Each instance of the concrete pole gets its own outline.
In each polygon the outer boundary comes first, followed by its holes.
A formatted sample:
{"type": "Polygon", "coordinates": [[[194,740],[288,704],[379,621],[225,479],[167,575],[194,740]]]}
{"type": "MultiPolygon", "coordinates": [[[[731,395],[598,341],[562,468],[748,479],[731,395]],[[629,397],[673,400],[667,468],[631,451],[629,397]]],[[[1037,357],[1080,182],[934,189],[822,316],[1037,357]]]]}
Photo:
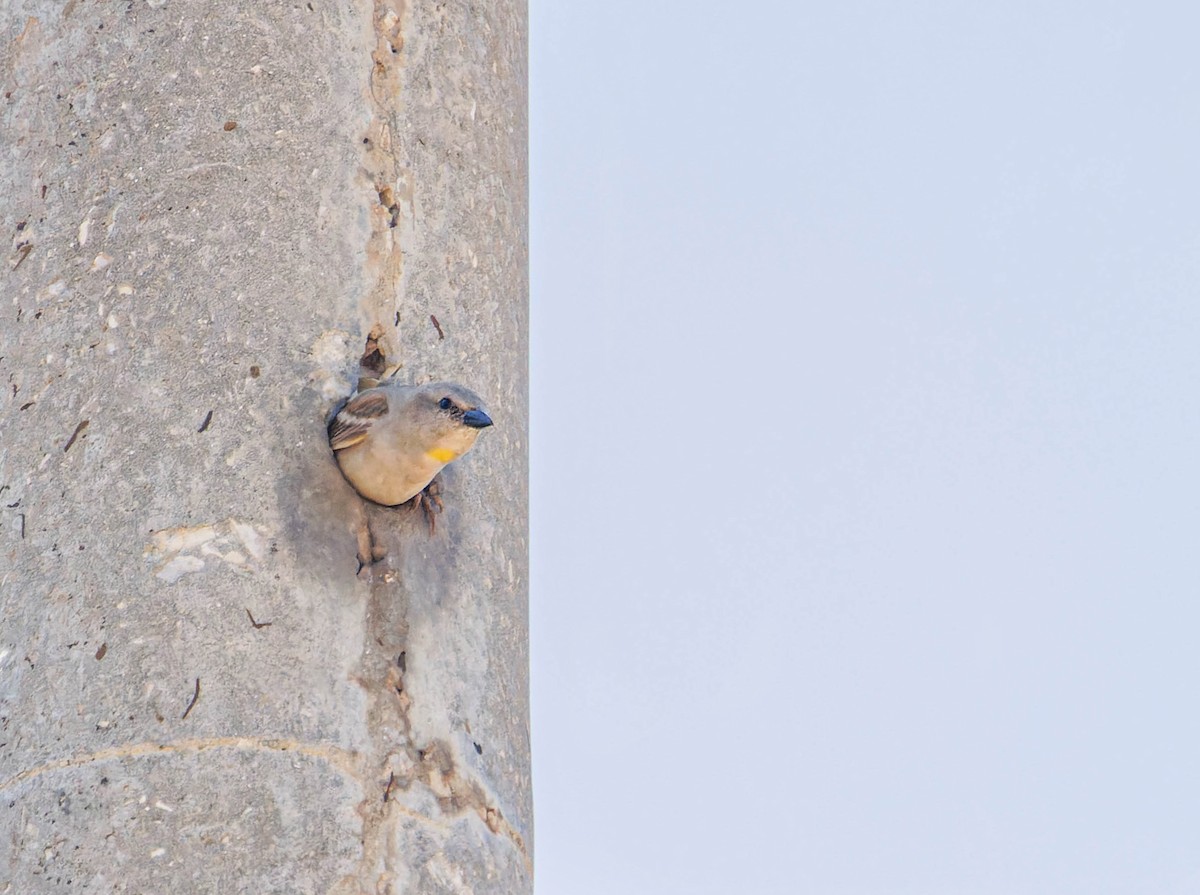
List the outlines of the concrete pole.
{"type": "Polygon", "coordinates": [[[8,0],[0,17],[0,224],[8,239],[0,282],[0,892],[523,893],[531,891],[532,830],[527,699],[527,320],[525,7],[515,0],[404,5],[403,0],[258,2],[8,0]],[[325,419],[378,350],[406,381],[458,380],[483,395],[496,424],[448,473],[436,532],[406,510],[366,507],[339,476],[324,434],[325,419]],[[357,531],[366,520],[384,558],[357,575],[357,531]]]}

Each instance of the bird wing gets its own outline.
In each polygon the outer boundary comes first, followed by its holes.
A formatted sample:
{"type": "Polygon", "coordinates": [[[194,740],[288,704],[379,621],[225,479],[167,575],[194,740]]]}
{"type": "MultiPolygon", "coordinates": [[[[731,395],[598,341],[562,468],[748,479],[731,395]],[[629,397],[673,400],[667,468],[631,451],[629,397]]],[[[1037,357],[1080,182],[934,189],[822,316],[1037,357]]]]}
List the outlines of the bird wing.
{"type": "Polygon", "coordinates": [[[388,412],[388,397],[382,390],[373,389],[356,395],[348,401],[329,424],[328,433],[331,446],[335,451],[344,449],[359,443],[366,438],[373,423],[388,412]]]}

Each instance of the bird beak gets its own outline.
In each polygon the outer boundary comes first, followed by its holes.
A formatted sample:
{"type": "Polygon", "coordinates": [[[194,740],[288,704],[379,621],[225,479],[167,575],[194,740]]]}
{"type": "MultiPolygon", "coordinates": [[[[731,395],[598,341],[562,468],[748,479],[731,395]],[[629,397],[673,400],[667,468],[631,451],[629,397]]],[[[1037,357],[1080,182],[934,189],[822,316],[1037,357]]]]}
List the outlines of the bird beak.
{"type": "Polygon", "coordinates": [[[465,412],[462,417],[462,422],[467,426],[477,429],[481,429],[493,425],[491,418],[484,412],[478,409],[474,409],[465,412]]]}

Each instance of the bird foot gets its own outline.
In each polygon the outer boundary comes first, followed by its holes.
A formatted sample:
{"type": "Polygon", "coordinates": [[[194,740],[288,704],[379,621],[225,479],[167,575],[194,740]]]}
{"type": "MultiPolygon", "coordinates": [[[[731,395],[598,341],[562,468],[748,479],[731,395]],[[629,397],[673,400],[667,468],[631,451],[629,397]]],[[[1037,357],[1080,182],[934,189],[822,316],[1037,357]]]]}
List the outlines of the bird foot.
{"type": "Polygon", "coordinates": [[[356,571],[356,577],[362,577],[365,570],[369,571],[372,566],[386,557],[386,550],[374,539],[369,520],[364,514],[357,532],[357,553],[358,567],[356,571]]]}
{"type": "Polygon", "coordinates": [[[440,475],[435,477],[417,496],[413,498],[414,508],[420,508],[423,512],[428,525],[430,534],[436,533],[436,516],[442,513],[444,506],[441,496],[442,490],[440,475]]]}

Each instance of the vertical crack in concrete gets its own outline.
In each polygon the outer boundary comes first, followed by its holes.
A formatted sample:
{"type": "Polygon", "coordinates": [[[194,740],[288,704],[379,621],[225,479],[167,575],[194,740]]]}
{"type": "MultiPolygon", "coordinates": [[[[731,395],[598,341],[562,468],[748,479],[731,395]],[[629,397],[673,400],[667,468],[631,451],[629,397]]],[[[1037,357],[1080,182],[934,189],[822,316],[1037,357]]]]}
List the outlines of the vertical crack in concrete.
{"type": "MultiPolygon", "coordinates": [[[[402,709],[402,666],[408,630],[406,596],[380,556],[380,563],[372,572],[359,683],[367,693],[367,730],[374,754],[367,757],[367,776],[376,778],[364,783],[363,799],[357,810],[362,819],[362,861],[357,880],[342,882],[370,895],[394,892],[399,869],[397,848],[398,794],[411,783],[410,734],[402,709]]],[[[404,0],[376,0],[371,11],[371,27],[367,39],[370,50],[368,131],[362,140],[365,176],[362,201],[370,201],[370,228],[366,248],[366,274],[370,286],[364,298],[364,330],[369,330],[381,362],[394,351],[395,339],[390,337],[398,324],[404,260],[397,233],[400,210],[393,193],[402,168],[393,140],[402,101],[403,34],[407,11],[404,0]]],[[[395,513],[388,514],[376,507],[364,507],[369,525],[380,532],[395,526],[395,513]]]]}
{"type": "MultiPolygon", "coordinates": [[[[374,753],[368,764],[375,781],[364,786],[364,797],[358,810],[363,822],[363,882],[374,881],[362,891],[373,893],[392,893],[398,870],[397,842],[398,797],[411,786],[413,779],[411,731],[407,716],[408,698],[403,686],[403,674],[408,636],[408,603],[405,593],[383,559],[372,576],[365,629],[361,683],[367,694],[367,725],[374,753]]],[[[375,514],[377,508],[369,508],[368,513],[375,514]]]]}
{"type": "MultiPolygon", "coordinates": [[[[372,13],[371,64],[369,79],[370,122],[363,143],[365,173],[370,182],[364,186],[364,196],[371,204],[370,215],[371,229],[366,247],[367,273],[372,285],[365,297],[364,313],[368,320],[367,329],[385,320],[393,332],[399,325],[402,313],[399,298],[402,289],[403,259],[398,230],[402,212],[400,183],[408,181],[407,172],[397,153],[396,137],[403,100],[404,29],[408,13],[404,0],[376,0],[372,13]]],[[[384,339],[384,351],[394,346],[394,339],[384,339]]]]}

